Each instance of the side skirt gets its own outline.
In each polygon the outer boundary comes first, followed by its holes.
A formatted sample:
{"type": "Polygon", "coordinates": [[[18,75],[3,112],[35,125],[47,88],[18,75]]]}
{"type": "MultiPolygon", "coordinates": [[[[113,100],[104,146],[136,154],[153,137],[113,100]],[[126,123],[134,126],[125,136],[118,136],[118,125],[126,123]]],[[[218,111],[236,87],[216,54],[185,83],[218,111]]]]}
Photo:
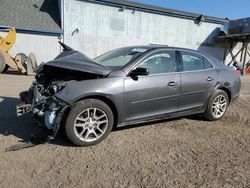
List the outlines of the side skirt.
{"type": "Polygon", "coordinates": [[[121,123],[118,124],[117,127],[123,127],[129,125],[139,124],[148,122],[152,122],[162,120],[172,119],[175,118],[187,116],[191,115],[200,114],[204,112],[206,112],[205,111],[204,107],[198,107],[200,108],[195,108],[187,110],[175,112],[161,115],[159,115],[147,118],[139,119],[125,122],[121,123]]]}

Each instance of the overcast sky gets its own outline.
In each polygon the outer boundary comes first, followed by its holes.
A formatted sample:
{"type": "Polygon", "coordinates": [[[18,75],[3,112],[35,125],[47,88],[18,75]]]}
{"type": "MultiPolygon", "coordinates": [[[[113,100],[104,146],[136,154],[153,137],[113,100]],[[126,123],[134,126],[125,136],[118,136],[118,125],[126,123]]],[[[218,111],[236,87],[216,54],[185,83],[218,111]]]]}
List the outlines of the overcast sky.
{"type": "Polygon", "coordinates": [[[156,5],[169,8],[191,12],[196,13],[223,18],[227,18],[234,19],[241,18],[250,17],[250,0],[130,0],[133,1],[156,5]]]}

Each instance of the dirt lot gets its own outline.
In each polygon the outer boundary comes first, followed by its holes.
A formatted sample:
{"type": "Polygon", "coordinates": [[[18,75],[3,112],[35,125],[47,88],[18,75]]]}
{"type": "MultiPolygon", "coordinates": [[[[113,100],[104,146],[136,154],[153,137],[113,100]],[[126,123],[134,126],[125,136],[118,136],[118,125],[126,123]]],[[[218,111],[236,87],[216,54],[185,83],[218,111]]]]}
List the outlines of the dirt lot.
{"type": "Polygon", "coordinates": [[[19,92],[29,87],[34,78],[20,75],[0,75],[0,187],[250,187],[250,76],[242,78],[242,90],[240,99],[231,107],[223,120],[216,122],[208,122],[195,116],[171,120],[145,126],[136,126],[113,132],[106,140],[97,146],[86,148],[73,147],[61,134],[53,143],[46,144],[14,152],[4,152],[5,148],[11,145],[19,143],[23,139],[29,138],[31,134],[37,133],[39,130],[30,116],[26,116],[18,118],[15,115],[15,105],[19,103],[18,96],[19,92]]]}

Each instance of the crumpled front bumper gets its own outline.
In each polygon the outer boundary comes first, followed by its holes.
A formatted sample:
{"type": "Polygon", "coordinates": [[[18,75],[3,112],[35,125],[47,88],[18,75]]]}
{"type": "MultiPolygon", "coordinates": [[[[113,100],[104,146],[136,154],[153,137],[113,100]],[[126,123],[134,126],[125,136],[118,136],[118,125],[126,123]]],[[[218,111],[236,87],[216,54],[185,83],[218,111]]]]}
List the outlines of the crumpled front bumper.
{"type": "Polygon", "coordinates": [[[30,112],[31,106],[33,105],[29,104],[21,103],[17,105],[16,108],[16,113],[17,117],[21,116],[29,112],[30,112]]]}
{"type": "Polygon", "coordinates": [[[53,130],[53,137],[55,136],[59,128],[64,114],[69,105],[57,98],[53,96],[47,96],[49,97],[42,96],[35,84],[33,84],[29,91],[27,91],[20,93],[20,97],[21,101],[24,101],[22,103],[16,106],[16,113],[18,117],[27,113],[32,113],[33,117],[39,121],[41,125],[42,125],[46,126],[48,130],[53,130]]]}
{"type": "Polygon", "coordinates": [[[69,108],[67,107],[69,106],[55,97],[50,97],[52,98],[49,98],[45,101],[43,111],[43,122],[48,129],[54,129],[54,128],[58,122],[58,117],[60,122],[65,109],[69,108]]]}

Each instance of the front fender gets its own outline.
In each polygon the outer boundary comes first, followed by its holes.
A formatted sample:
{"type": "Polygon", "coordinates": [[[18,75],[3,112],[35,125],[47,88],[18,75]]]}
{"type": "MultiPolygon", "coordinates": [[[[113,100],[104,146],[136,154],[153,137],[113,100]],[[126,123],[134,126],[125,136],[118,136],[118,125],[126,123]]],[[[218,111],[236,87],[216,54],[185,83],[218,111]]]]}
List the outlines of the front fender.
{"type": "Polygon", "coordinates": [[[77,101],[83,98],[85,98],[91,96],[100,96],[105,97],[109,99],[119,108],[122,106],[123,90],[123,78],[107,78],[103,79],[98,79],[79,81],[72,82],[65,86],[62,90],[55,94],[56,97],[67,103],[71,105],[75,103],[77,101]]]}

